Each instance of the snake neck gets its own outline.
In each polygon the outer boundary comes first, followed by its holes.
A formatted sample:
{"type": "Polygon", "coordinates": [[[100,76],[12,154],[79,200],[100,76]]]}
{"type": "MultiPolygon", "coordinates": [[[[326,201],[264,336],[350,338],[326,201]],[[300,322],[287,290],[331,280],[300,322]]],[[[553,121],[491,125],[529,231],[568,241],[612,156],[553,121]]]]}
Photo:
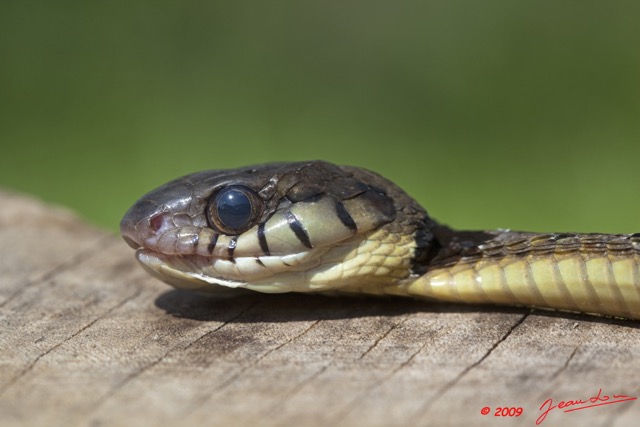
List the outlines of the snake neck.
{"type": "Polygon", "coordinates": [[[441,301],[516,305],[637,319],[640,317],[640,234],[620,234],[534,233],[503,231],[454,231],[447,227],[434,224],[428,244],[417,250],[413,274],[405,280],[384,289],[386,294],[410,296],[441,301]]]}
{"type": "Polygon", "coordinates": [[[458,231],[438,223],[425,215],[424,219],[418,222],[415,234],[415,253],[411,263],[411,275],[422,275],[435,266],[451,264],[462,258],[480,256],[481,248],[499,236],[500,231],[489,232],[485,231],[458,231]]]}

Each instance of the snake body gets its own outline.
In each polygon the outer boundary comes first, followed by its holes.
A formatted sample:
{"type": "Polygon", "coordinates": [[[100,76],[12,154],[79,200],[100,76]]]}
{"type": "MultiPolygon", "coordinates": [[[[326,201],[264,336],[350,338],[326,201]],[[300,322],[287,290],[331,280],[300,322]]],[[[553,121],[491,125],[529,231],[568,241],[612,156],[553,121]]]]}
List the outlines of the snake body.
{"type": "Polygon", "coordinates": [[[147,271],[174,287],[212,293],[241,289],[263,292],[314,292],[334,294],[398,295],[441,301],[525,306],[635,319],[640,319],[640,234],[527,233],[504,230],[480,231],[456,231],[431,219],[423,207],[392,182],[371,171],[354,167],[315,162],[269,164],[238,169],[203,171],[174,180],[146,194],[132,206],[121,221],[121,233],[147,271]]]}

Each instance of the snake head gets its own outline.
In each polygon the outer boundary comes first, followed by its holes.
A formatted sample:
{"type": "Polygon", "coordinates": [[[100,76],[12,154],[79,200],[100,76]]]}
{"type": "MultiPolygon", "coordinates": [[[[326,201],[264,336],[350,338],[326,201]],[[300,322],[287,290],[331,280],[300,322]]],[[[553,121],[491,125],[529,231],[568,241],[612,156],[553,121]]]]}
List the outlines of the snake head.
{"type": "Polygon", "coordinates": [[[244,288],[264,292],[354,290],[363,285],[384,285],[407,277],[410,273],[411,259],[422,249],[415,235],[425,228],[426,212],[408,196],[391,182],[372,172],[353,167],[339,166],[324,162],[271,164],[230,170],[214,170],[195,173],[172,181],[146,194],[129,209],[120,223],[122,237],[136,252],[137,259],[148,272],[174,287],[213,292],[226,288],[244,288]]]}

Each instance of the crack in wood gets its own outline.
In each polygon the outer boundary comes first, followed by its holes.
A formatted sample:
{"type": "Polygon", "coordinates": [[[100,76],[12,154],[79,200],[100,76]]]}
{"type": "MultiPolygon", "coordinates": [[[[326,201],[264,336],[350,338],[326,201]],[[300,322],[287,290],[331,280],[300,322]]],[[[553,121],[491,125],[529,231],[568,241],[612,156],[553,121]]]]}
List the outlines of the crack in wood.
{"type": "Polygon", "coordinates": [[[219,385],[216,388],[212,393],[205,398],[195,402],[184,413],[189,413],[202,406],[213,397],[232,384],[246,372],[257,365],[262,360],[266,357],[275,352],[299,338],[303,336],[314,328],[322,321],[320,320],[316,320],[309,326],[299,333],[290,337],[290,338],[273,348],[268,350],[248,364],[242,367],[219,385]]]}
{"type": "Polygon", "coordinates": [[[105,235],[98,239],[92,247],[75,254],[67,260],[62,262],[58,265],[30,280],[19,286],[17,290],[7,297],[4,301],[0,302],[0,308],[2,308],[18,297],[28,289],[38,284],[49,282],[57,276],[82,264],[98,253],[104,251],[105,247],[113,246],[117,243],[113,236],[105,235]]]}
{"type": "Polygon", "coordinates": [[[379,379],[373,383],[373,385],[367,388],[365,392],[359,395],[348,404],[344,406],[343,410],[338,412],[332,419],[331,425],[338,425],[342,419],[343,419],[355,409],[359,402],[361,401],[372,392],[384,384],[398,372],[411,363],[414,359],[427,345],[427,341],[426,341],[404,361],[396,367],[392,369],[379,379]]]}
{"type": "Polygon", "coordinates": [[[399,327],[406,322],[407,318],[408,317],[404,317],[401,321],[394,324],[383,334],[375,340],[373,344],[364,352],[359,356],[358,360],[361,360],[375,348],[377,347],[379,343],[383,340],[393,331],[399,327]]]}
{"type": "Polygon", "coordinates": [[[308,384],[312,382],[326,371],[334,363],[330,362],[323,366],[311,375],[302,381],[292,388],[289,392],[283,393],[279,403],[273,405],[268,412],[268,414],[273,415],[279,413],[289,400],[298,393],[308,384]]]}
{"type": "Polygon", "coordinates": [[[410,418],[410,424],[415,425],[444,394],[451,389],[465,376],[472,370],[479,365],[490,356],[493,351],[512,334],[512,332],[528,318],[532,310],[531,310],[516,321],[502,337],[498,340],[476,361],[464,369],[452,380],[447,383],[434,394],[435,397],[425,402],[425,404],[410,418]]]}
{"type": "Polygon", "coordinates": [[[561,373],[567,369],[572,359],[573,359],[581,345],[577,345],[573,350],[572,352],[566,360],[562,367],[557,371],[551,375],[550,379],[552,380],[559,376],[561,373]]]}
{"type": "Polygon", "coordinates": [[[135,292],[107,310],[99,316],[92,320],[72,334],[63,340],[50,347],[44,352],[38,355],[24,368],[15,376],[4,385],[0,390],[0,396],[1,396],[23,377],[33,370],[39,361],[60,347],[78,336],[87,330],[100,320],[104,318],[117,309],[138,296],[142,292],[141,288],[136,288],[135,292]]]}
{"type": "Polygon", "coordinates": [[[179,343],[171,347],[157,358],[139,369],[131,373],[113,387],[102,397],[92,410],[94,414],[109,401],[118,391],[145,372],[161,363],[164,360],[171,354],[177,351],[183,351],[189,348],[197,342],[209,335],[220,330],[230,323],[237,319],[244,314],[248,312],[257,305],[259,301],[254,301],[239,311],[238,313],[214,328],[205,332],[195,339],[187,343],[179,343]]]}

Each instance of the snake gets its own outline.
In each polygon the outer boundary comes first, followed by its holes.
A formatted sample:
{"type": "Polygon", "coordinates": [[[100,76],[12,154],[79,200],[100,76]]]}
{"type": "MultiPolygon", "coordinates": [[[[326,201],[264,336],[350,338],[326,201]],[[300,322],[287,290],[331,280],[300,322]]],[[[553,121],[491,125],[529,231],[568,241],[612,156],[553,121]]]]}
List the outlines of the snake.
{"type": "Polygon", "coordinates": [[[533,233],[506,229],[471,231],[458,231],[431,218],[423,207],[397,185],[373,171],[353,166],[343,166],[323,161],[273,163],[233,169],[208,170],[187,175],[169,182],[146,194],[133,204],[121,220],[120,229],[123,239],[135,250],[136,258],[148,273],[174,287],[220,296],[248,291],[267,293],[299,292],[339,295],[401,296],[439,302],[516,306],[640,320],[640,234],[558,233],[533,233]]]}

